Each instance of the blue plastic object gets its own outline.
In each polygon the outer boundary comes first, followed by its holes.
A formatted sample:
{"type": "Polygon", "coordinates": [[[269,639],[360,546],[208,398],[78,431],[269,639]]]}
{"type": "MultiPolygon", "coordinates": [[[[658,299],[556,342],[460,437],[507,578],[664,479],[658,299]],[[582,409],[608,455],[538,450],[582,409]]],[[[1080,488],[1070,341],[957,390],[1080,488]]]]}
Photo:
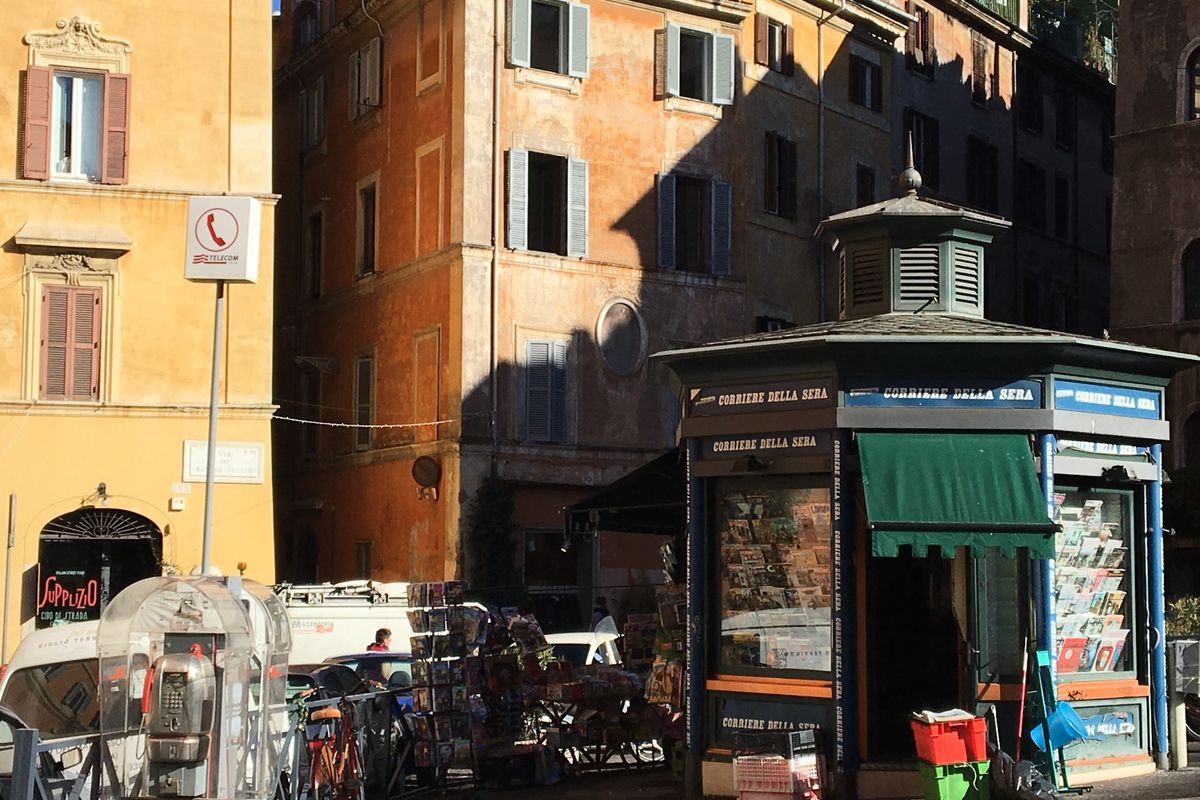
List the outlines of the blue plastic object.
{"type": "MultiPolygon", "coordinates": [[[[1055,710],[1048,715],[1050,734],[1050,741],[1053,749],[1058,750],[1075,741],[1088,738],[1086,727],[1078,713],[1065,701],[1058,701],[1055,710]]],[[[1044,723],[1038,723],[1030,732],[1030,739],[1039,750],[1045,751],[1045,727],[1044,723]]]]}

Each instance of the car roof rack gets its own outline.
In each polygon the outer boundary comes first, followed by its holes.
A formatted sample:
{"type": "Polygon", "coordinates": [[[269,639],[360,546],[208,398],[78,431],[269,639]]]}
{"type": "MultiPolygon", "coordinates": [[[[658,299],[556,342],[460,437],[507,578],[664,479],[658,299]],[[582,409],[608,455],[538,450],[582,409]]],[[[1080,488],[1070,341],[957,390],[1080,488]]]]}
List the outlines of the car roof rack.
{"type": "Polygon", "coordinates": [[[407,606],[407,582],[382,582],[362,579],[335,583],[328,582],[317,584],[294,584],[286,582],[274,585],[273,589],[285,603],[305,603],[309,604],[349,602],[389,603],[407,606]]]}

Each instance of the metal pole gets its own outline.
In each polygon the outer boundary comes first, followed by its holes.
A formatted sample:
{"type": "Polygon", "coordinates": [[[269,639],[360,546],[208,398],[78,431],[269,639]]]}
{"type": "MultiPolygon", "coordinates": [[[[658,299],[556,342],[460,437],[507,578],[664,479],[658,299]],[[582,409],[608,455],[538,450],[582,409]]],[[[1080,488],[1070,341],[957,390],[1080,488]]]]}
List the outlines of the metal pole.
{"type": "Polygon", "coordinates": [[[201,573],[207,576],[210,566],[214,481],[217,441],[217,426],[220,374],[221,350],[224,322],[225,294],[225,281],[219,279],[216,284],[216,294],[211,383],[205,481],[205,500],[203,526],[201,573]]]}
{"type": "Polygon", "coordinates": [[[705,541],[706,537],[704,483],[692,473],[699,455],[696,440],[686,440],[687,531],[686,567],[687,603],[686,659],[687,675],[685,705],[686,743],[685,776],[685,796],[691,798],[702,797],[703,719],[704,683],[706,655],[705,630],[705,602],[707,587],[707,569],[705,563],[705,541]]]}
{"type": "MultiPolygon", "coordinates": [[[[1052,685],[1056,682],[1056,657],[1055,648],[1056,630],[1055,563],[1053,559],[1041,560],[1041,628],[1040,633],[1041,649],[1048,651],[1052,685]]],[[[1056,450],[1056,436],[1050,432],[1041,436],[1040,444],[1041,466],[1041,479],[1048,518],[1053,520],[1055,487],[1054,468],[1054,461],[1056,450]]]]}
{"type": "Polygon", "coordinates": [[[5,563],[3,611],[3,618],[0,622],[2,629],[0,636],[0,661],[7,659],[8,651],[8,629],[10,602],[11,580],[11,565],[12,553],[15,546],[15,492],[9,498],[8,530],[5,563]]]}
{"type": "Polygon", "coordinates": [[[1154,729],[1154,747],[1158,769],[1168,769],[1166,665],[1165,660],[1164,580],[1163,530],[1162,525],[1162,444],[1152,444],[1151,454],[1156,466],[1155,477],[1149,486],[1149,532],[1147,550],[1148,562],[1148,587],[1151,631],[1150,670],[1149,674],[1151,713],[1154,729]]]}

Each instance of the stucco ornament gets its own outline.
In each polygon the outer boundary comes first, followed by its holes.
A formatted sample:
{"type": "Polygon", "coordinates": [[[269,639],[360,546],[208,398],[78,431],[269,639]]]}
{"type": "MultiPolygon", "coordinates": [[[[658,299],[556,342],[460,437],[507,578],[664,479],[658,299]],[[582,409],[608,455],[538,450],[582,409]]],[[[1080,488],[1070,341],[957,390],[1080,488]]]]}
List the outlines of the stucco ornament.
{"type": "Polygon", "coordinates": [[[69,285],[80,285],[80,280],[79,276],[81,272],[88,272],[95,271],[88,256],[75,253],[62,253],[54,256],[48,267],[53,270],[61,272],[69,285]]]}
{"type": "Polygon", "coordinates": [[[28,33],[25,37],[25,43],[32,49],[84,55],[99,54],[124,57],[131,51],[131,44],[124,40],[107,38],[101,35],[101,23],[76,16],[69,19],[59,19],[56,24],[56,32],[37,31],[28,33]]]}

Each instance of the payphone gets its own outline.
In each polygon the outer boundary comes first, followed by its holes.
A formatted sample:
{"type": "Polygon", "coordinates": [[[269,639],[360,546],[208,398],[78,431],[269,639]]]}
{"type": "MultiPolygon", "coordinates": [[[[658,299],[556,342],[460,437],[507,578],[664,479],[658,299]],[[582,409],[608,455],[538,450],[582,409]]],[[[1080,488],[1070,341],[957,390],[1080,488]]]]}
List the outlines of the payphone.
{"type": "Polygon", "coordinates": [[[147,677],[149,689],[142,698],[147,714],[147,754],[149,787],[151,796],[201,797],[209,794],[209,764],[212,747],[212,734],[217,698],[217,678],[212,660],[202,652],[198,645],[186,653],[167,653],[157,659],[147,677]]]}

